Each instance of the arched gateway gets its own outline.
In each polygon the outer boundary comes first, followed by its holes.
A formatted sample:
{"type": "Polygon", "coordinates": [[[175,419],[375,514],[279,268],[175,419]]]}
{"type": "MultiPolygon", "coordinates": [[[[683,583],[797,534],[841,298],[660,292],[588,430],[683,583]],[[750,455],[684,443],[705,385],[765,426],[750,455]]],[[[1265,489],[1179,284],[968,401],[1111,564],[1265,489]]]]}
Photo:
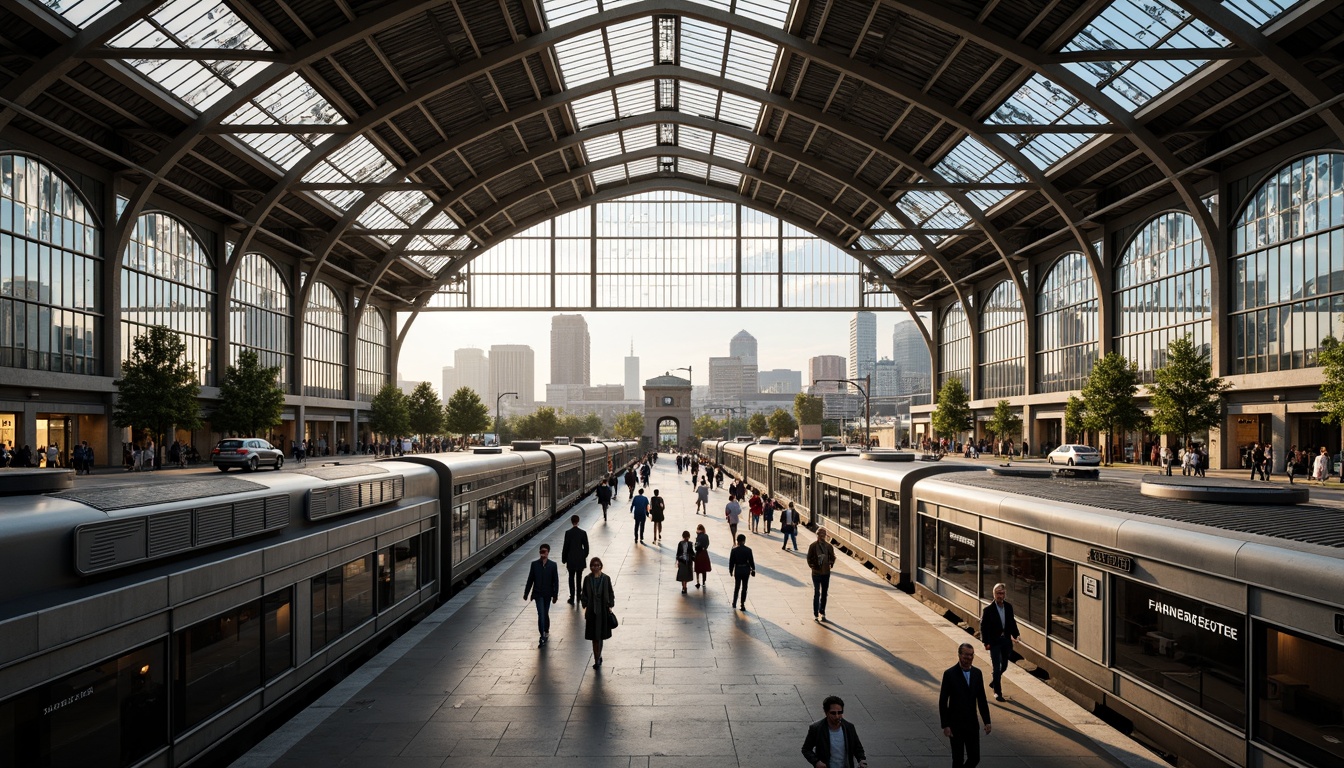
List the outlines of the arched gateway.
{"type": "Polygon", "coordinates": [[[666,422],[676,423],[676,446],[683,446],[690,437],[690,427],[693,422],[691,411],[691,396],[692,386],[689,380],[667,374],[648,379],[644,385],[645,401],[645,426],[643,440],[645,450],[653,450],[659,446],[659,426],[666,422]]]}

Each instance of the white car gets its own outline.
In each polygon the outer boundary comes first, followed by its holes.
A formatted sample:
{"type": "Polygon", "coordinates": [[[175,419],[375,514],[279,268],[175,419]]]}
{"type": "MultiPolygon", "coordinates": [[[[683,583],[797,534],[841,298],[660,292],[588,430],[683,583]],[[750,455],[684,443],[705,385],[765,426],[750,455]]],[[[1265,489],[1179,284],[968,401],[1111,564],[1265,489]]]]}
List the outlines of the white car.
{"type": "Polygon", "coordinates": [[[1069,466],[1082,465],[1101,465],[1101,456],[1097,449],[1084,445],[1066,444],[1058,447],[1047,455],[1047,463],[1052,464],[1065,464],[1069,466]]]}

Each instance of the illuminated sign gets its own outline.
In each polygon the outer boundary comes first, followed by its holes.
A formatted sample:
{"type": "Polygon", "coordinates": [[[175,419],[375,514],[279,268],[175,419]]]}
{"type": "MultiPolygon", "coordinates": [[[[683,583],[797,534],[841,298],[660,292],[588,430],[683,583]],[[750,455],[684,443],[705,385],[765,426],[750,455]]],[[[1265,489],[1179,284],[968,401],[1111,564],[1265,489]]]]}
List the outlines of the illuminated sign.
{"type": "Polygon", "coordinates": [[[1149,609],[1161,615],[1167,616],[1221,636],[1231,640],[1237,640],[1239,632],[1237,627],[1182,609],[1167,604],[1159,600],[1150,598],[1147,602],[1149,609]]]}

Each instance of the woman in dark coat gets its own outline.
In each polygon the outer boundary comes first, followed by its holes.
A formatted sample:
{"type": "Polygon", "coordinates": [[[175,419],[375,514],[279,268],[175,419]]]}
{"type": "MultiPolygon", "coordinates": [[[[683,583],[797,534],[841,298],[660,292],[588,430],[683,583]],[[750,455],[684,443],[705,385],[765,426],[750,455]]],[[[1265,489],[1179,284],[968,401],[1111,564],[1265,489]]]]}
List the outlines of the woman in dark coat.
{"type": "Polygon", "coordinates": [[[603,641],[613,636],[610,620],[611,610],[614,606],[614,592],[611,579],[602,572],[602,560],[595,556],[590,562],[590,573],[583,578],[580,594],[580,602],[585,610],[585,638],[593,642],[594,668],[600,668],[602,661],[602,654],[603,641]]]}
{"type": "Polygon", "coordinates": [[[653,526],[653,538],[655,543],[661,543],[662,539],[662,527],[665,517],[665,500],[659,494],[659,490],[655,489],[650,503],[651,519],[653,526]]]}
{"type": "Polygon", "coordinates": [[[694,566],[697,589],[707,586],[707,575],[712,569],[708,550],[709,540],[703,525],[698,525],[695,546],[696,552],[694,566]]]}
{"type": "Polygon", "coordinates": [[[687,584],[692,578],[695,556],[695,549],[689,531],[683,531],[682,539],[678,544],[676,553],[677,569],[676,579],[682,584],[681,594],[687,594],[687,584]]]}

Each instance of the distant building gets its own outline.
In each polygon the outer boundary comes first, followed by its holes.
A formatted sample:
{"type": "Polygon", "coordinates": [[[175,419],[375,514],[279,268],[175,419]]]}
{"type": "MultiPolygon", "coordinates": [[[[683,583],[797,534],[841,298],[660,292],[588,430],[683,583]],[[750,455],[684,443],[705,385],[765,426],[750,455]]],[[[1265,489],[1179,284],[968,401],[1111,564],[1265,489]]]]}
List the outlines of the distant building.
{"type": "Polygon", "coordinates": [[[443,366],[442,371],[442,384],[441,397],[445,403],[458,388],[456,370],[454,366],[443,366]]]}
{"type": "Polygon", "coordinates": [[[754,336],[743,329],[730,340],[729,356],[742,358],[745,364],[758,365],[758,343],[754,336]]]}
{"type": "Polygon", "coordinates": [[[397,384],[398,388],[405,394],[409,396],[421,382],[417,381],[404,380],[398,379],[397,384]]]}
{"type": "Polygon", "coordinates": [[[639,372],[640,368],[639,358],[634,355],[632,339],[630,355],[625,358],[624,379],[624,390],[623,394],[625,400],[641,400],[643,395],[639,372]]]}
{"type": "Polygon", "coordinates": [[[590,382],[591,341],[587,323],[583,316],[578,314],[561,314],[552,317],[550,341],[551,347],[551,363],[550,383],[574,386],[588,386],[590,382]]]}
{"type": "Polygon", "coordinates": [[[785,394],[796,394],[802,391],[802,372],[788,369],[774,369],[769,371],[762,371],[758,373],[758,391],[762,393],[785,394]]]}
{"type": "Polygon", "coordinates": [[[756,394],[756,374],[755,365],[746,365],[740,357],[709,357],[709,401],[714,404],[732,404],[744,399],[748,399],[756,394]]]}
{"type": "Polygon", "coordinates": [[[875,397],[888,397],[900,394],[901,382],[900,370],[893,360],[884,357],[876,363],[870,396],[875,397]]]}
{"type": "Polygon", "coordinates": [[[855,313],[850,322],[848,370],[847,378],[858,380],[874,373],[874,368],[877,360],[876,349],[876,316],[873,312],[861,311],[855,313]]]}
{"type": "Polygon", "coordinates": [[[893,345],[892,360],[898,369],[901,381],[899,394],[903,395],[912,394],[927,393],[931,391],[931,361],[928,348],[923,335],[913,321],[905,321],[896,324],[893,330],[893,345]]]}
{"type": "Polygon", "coordinates": [[[517,400],[510,396],[504,405],[529,410],[535,405],[535,368],[534,352],[528,345],[492,345],[490,350],[489,363],[492,399],[498,398],[502,393],[513,392],[517,393],[517,400]]]}
{"type": "Polygon", "coordinates": [[[823,355],[810,358],[809,365],[811,394],[819,394],[823,392],[839,392],[844,385],[840,383],[828,382],[818,385],[817,381],[825,379],[841,379],[846,378],[846,357],[833,355],[823,355]]]}
{"type": "Polygon", "coordinates": [[[491,386],[491,376],[488,357],[484,351],[478,348],[464,348],[455,350],[454,355],[454,366],[457,378],[457,388],[467,387],[476,392],[483,402],[493,402],[494,396],[491,386]]]}

